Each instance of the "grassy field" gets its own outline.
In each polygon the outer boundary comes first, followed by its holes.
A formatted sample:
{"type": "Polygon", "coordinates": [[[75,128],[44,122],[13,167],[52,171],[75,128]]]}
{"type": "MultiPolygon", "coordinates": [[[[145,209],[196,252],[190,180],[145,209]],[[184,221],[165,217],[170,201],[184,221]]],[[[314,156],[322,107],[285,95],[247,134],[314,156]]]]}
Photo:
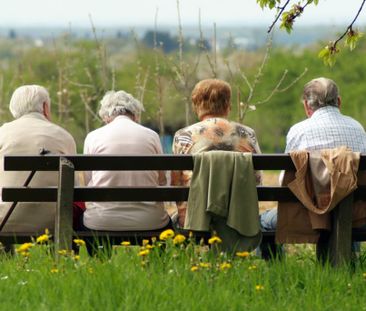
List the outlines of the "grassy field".
{"type": "Polygon", "coordinates": [[[142,248],[131,246],[119,246],[113,249],[112,257],[89,258],[83,245],[79,256],[62,252],[57,262],[50,254],[50,246],[46,244],[32,246],[28,245],[18,246],[29,249],[23,251],[20,247],[14,257],[2,256],[0,278],[0,310],[7,310],[366,310],[366,270],[361,259],[354,269],[346,268],[335,269],[315,263],[312,250],[301,248],[282,261],[266,262],[258,258],[254,254],[240,253],[233,256],[215,255],[216,243],[211,249],[191,243],[180,244],[179,239],[168,238],[164,241],[150,242],[142,248]]]}

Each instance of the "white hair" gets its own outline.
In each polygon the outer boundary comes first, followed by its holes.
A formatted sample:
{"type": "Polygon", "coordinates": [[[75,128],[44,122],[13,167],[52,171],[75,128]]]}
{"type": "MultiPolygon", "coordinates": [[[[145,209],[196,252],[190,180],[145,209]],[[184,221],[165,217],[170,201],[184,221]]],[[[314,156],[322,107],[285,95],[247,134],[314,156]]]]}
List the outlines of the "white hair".
{"type": "Polygon", "coordinates": [[[339,94],[337,84],[332,80],[324,77],[320,77],[312,80],[304,86],[303,96],[303,100],[307,100],[308,104],[313,111],[317,110],[319,108],[327,106],[333,106],[338,107],[338,98],[339,94]]]}
{"type": "Polygon", "coordinates": [[[116,92],[114,91],[110,91],[106,93],[100,103],[101,105],[99,112],[100,117],[104,120],[107,119],[114,118],[120,115],[132,114],[135,118],[139,118],[144,108],[142,103],[136,99],[130,94],[126,92],[121,90],[116,92]]]}
{"type": "Polygon", "coordinates": [[[46,103],[50,109],[50,99],[48,91],[44,87],[37,85],[25,85],[17,88],[13,93],[10,102],[9,107],[10,111],[14,118],[19,118],[22,116],[32,112],[36,112],[43,113],[43,103],[46,103]]]}

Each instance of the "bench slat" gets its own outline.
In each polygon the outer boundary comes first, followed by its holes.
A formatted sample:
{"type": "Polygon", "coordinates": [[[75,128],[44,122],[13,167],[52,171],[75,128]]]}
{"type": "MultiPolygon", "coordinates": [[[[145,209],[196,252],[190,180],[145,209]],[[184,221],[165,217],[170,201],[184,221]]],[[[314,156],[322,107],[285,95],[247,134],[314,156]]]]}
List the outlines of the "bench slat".
{"type": "MultiPolygon", "coordinates": [[[[191,170],[193,167],[193,159],[191,155],[153,155],[145,156],[139,155],[119,156],[75,155],[77,156],[66,156],[66,158],[74,164],[75,170],[79,171],[88,170],[186,170],[191,170]]],[[[4,169],[8,171],[29,171],[33,170],[44,171],[58,171],[59,167],[59,160],[60,156],[56,155],[36,156],[9,156],[4,156],[4,169]]],[[[262,170],[294,170],[294,166],[290,157],[286,154],[253,154],[253,161],[255,169],[262,170]]],[[[362,154],[360,159],[359,170],[366,170],[366,154],[362,154]]]]}
{"type": "MultiPolygon", "coordinates": [[[[127,201],[185,201],[188,199],[189,187],[117,187],[113,188],[75,187],[74,196],[74,201],[127,201]]],[[[19,201],[24,202],[57,202],[57,187],[43,188],[23,188],[7,187],[2,189],[2,200],[5,202],[19,201]]],[[[281,187],[257,186],[258,196],[259,201],[282,201],[293,202],[298,200],[296,198],[287,187],[281,187]]],[[[355,200],[366,200],[366,186],[359,186],[354,193],[355,200]]]]}
{"type": "MultiPolygon", "coordinates": [[[[82,155],[64,156],[72,163],[77,171],[92,170],[191,170],[193,167],[193,159],[192,155],[151,155],[147,156],[139,155],[118,156],[82,155]]],[[[58,171],[59,167],[59,160],[60,156],[53,155],[39,156],[14,156],[4,156],[4,169],[12,171],[29,171],[33,170],[42,171],[58,171]]],[[[285,154],[253,154],[253,160],[254,168],[259,170],[275,170],[288,169],[293,170],[294,166],[290,157],[285,154]]]]}
{"type": "MultiPolygon", "coordinates": [[[[75,187],[74,196],[74,201],[93,201],[100,202],[104,201],[108,202],[115,201],[185,201],[188,199],[189,187],[127,187],[105,188],[83,187],[75,187]]],[[[2,189],[2,198],[4,202],[20,201],[23,202],[57,202],[57,187],[43,188],[9,188],[2,189]]],[[[259,201],[298,201],[287,187],[271,187],[257,186],[259,201]]]]}

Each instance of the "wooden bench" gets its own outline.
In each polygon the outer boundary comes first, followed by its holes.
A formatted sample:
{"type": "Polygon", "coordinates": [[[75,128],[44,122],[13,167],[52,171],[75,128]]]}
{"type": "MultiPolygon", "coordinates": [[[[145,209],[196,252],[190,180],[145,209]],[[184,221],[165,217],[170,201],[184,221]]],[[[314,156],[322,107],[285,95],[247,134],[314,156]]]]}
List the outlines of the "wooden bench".
{"type": "MultiPolygon", "coordinates": [[[[102,170],[134,170],[138,171],[147,170],[191,170],[193,166],[193,159],[191,155],[118,156],[90,156],[86,155],[64,156],[48,155],[44,156],[4,156],[4,170],[9,171],[59,171],[59,187],[30,188],[26,187],[7,187],[2,189],[2,197],[4,202],[57,202],[54,237],[57,247],[61,249],[70,249],[72,245],[72,239],[76,237],[85,239],[102,238],[108,238],[114,244],[126,239],[139,244],[144,239],[159,235],[158,231],[108,232],[104,231],[92,232],[74,232],[72,228],[72,201],[97,201],[101,202],[114,201],[184,201],[188,199],[189,188],[172,186],[158,187],[113,187],[108,188],[74,187],[74,181],[75,171],[102,170]]],[[[328,257],[332,265],[336,266],[349,261],[351,257],[351,241],[366,241],[366,230],[351,230],[351,207],[354,199],[361,199],[366,200],[366,187],[359,187],[353,194],[343,200],[332,212],[332,229],[329,235],[323,235],[317,246],[318,259],[328,257]]],[[[294,170],[294,166],[288,154],[262,154],[253,156],[254,168],[258,170],[294,170]]],[[[259,201],[298,201],[287,187],[271,186],[257,186],[259,201]]],[[[0,239],[1,243],[22,243],[39,234],[39,232],[33,232],[18,234],[0,232],[0,239]]],[[[276,253],[276,247],[274,243],[274,232],[263,232],[262,248],[265,256],[269,257],[269,252],[276,253]]],[[[361,157],[359,170],[366,170],[366,155],[361,157]]],[[[207,232],[202,235],[207,237],[207,232]]]]}

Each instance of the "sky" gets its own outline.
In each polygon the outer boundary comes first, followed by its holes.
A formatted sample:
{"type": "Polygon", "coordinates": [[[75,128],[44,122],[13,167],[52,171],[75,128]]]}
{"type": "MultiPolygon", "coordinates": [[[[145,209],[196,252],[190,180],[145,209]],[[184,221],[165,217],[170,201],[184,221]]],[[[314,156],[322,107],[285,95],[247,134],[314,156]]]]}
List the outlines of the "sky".
{"type": "MultiPolygon", "coordinates": [[[[0,0],[1,7],[0,14],[0,27],[70,27],[90,27],[89,15],[91,15],[95,25],[99,27],[117,27],[126,26],[130,27],[143,26],[153,26],[157,11],[157,25],[177,25],[177,0],[171,0],[0,0]]],[[[198,25],[199,10],[201,10],[201,25],[211,25],[215,22],[218,27],[237,25],[259,25],[270,24],[273,19],[275,11],[263,10],[256,4],[256,0],[179,0],[182,25],[198,25]]],[[[345,24],[350,23],[357,12],[362,0],[319,0],[319,4],[315,9],[309,8],[296,25],[324,24],[328,25],[345,24]]],[[[359,19],[359,23],[366,24],[366,6],[359,19]]]]}

